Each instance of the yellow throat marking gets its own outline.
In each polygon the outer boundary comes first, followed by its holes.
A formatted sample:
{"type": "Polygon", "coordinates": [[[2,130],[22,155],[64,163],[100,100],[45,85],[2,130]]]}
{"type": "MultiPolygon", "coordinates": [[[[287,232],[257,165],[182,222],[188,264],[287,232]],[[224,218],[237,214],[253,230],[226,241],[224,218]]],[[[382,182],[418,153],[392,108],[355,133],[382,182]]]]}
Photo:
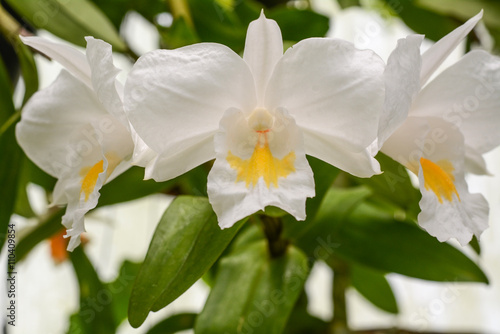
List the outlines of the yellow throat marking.
{"type": "Polygon", "coordinates": [[[83,168],[81,174],[85,175],[84,176],[82,180],[81,191],[80,189],[80,194],[83,192],[85,195],[85,202],[87,201],[90,195],[93,191],[95,187],[98,177],[103,171],[103,160],[101,160],[98,162],[87,171],[86,172],[83,168]]]}
{"type": "MultiPolygon", "coordinates": [[[[99,176],[104,170],[104,163],[102,159],[94,165],[90,167],[85,167],[80,170],[80,174],[82,177],[80,195],[80,197],[83,192],[85,195],[85,203],[94,190],[99,176]]],[[[105,154],[108,164],[106,172],[106,177],[107,179],[121,161],[119,157],[115,153],[109,152],[105,154]]]]}
{"type": "Polygon", "coordinates": [[[286,177],[291,173],[295,171],[294,163],[296,157],[293,151],[289,153],[282,159],[278,159],[273,156],[270,150],[267,138],[267,131],[257,131],[259,138],[252,155],[249,159],[244,160],[236,156],[229,151],[226,159],[229,163],[231,167],[237,171],[237,177],[236,182],[245,181],[247,187],[256,185],[261,177],[263,178],[268,188],[270,188],[271,184],[278,188],[278,179],[281,177],[286,177]]]}
{"type": "Polygon", "coordinates": [[[436,163],[422,157],[420,160],[421,167],[422,167],[425,185],[426,190],[432,190],[438,198],[439,202],[443,204],[443,197],[450,202],[453,200],[453,194],[456,195],[458,200],[460,201],[460,197],[454,184],[455,179],[452,173],[454,169],[453,165],[448,160],[442,160],[436,163]]]}

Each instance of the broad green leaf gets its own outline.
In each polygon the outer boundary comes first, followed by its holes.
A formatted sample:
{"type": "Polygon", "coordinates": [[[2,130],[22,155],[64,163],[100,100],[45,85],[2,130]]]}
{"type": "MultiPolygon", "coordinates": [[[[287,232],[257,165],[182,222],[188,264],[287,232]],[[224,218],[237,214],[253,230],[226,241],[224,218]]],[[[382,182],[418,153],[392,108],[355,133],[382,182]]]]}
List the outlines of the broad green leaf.
{"type": "Polygon", "coordinates": [[[160,322],[151,328],[146,334],[171,334],[190,329],[194,327],[195,322],[197,314],[189,313],[184,313],[180,314],[176,314],[160,322]]]}
{"type": "MultiPolygon", "coordinates": [[[[94,269],[82,251],[82,245],[78,249],[72,252],[77,254],[69,254],[75,266],[82,266],[82,268],[76,268],[81,288],[90,291],[90,296],[88,300],[83,300],[83,307],[76,313],[71,316],[68,334],[84,334],[98,333],[108,333],[105,331],[117,326],[127,317],[127,306],[133,283],[140,266],[140,264],[125,261],[122,265],[118,276],[115,281],[107,283],[101,283],[94,269]],[[89,327],[89,323],[96,321],[102,321],[102,319],[95,319],[94,313],[104,311],[104,306],[106,306],[105,312],[107,317],[112,312],[113,317],[106,319],[107,324],[96,324],[89,327]],[[95,296],[91,297],[94,292],[95,296]]],[[[116,333],[114,330],[109,333],[116,333]]]]}
{"type": "Polygon", "coordinates": [[[329,238],[330,249],[337,254],[347,259],[384,272],[393,272],[412,277],[435,281],[466,281],[487,283],[488,279],[479,267],[470,259],[460,251],[447,243],[442,243],[412,223],[407,223],[398,221],[375,206],[367,203],[361,203],[352,213],[340,231],[324,231],[323,237],[329,238]]]}
{"type": "MultiPolygon", "coordinates": [[[[10,127],[0,136],[0,200],[0,250],[6,239],[7,226],[10,222],[10,218],[14,210],[18,186],[19,172],[23,158],[23,154],[15,139],[14,127],[10,127]]],[[[13,90],[5,67],[2,58],[0,58],[0,124],[3,124],[16,112],[14,106],[12,99],[13,90]]]]}
{"type": "Polygon", "coordinates": [[[216,281],[203,310],[196,320],[195,329],[196,334],[245,333],[278,334],[283,332],[289,316],[301,292],[309,270],[306,256],[297,248],[290,246],[284,256],[276,258],[270,258],[266,240],[239,249],[221,261],[216,281]]]}
{"type": "Polygon", "coordinates": [[[40,186],[50,193],[54,188],[57,180],[53,177],[46,173],[42,170],[30,160],[26,158],[25,166],[30,182],[34,183],[40,186]]]}
{"type": "Polygon", "coordinates": [[[202,277],[203,281],[211,288],[214,286],[216,277],[220,262],[223,258],[230,254],[236,249],[246,246],[255,242],[265,240],[266,236],[262,227],[262,222],[256,218],[255,214],[249,218],[248,222],[244,224],[238,232],[234,239],[230,242],[229,246],[225,249],[219,258],[206,273],[202,277]]]}
{"type": "Polygon", "coordinates": [[[420,191],[413,186],[406,168],[383,153],[379,153],[376,157],[380,164],[383,173],[379,175],[375,175],[370,178],[352,178],[356,183],[366,185],[372,189],[375,197],[394,204],[409,214],[411,218],[415,218],[420,210],[418,204],[421,197],[420,191]]]}
{"type": "Polygon", "coordinates": [[[27,163],[28,159],[24,157],[21,168],[19,172],[19,180],[18,184],[17,195],[14,212],[15,213],[21,216],[29,218],[36,216],[33,211],[29,202],[27,191],[27,186],[30,180],[27,168],[27,163]]]}
{"type": "Polygon", "coordinates": [[[99,200],[97,207],[115,204],[137,199],[152,194],[169,190],[176,184],[172,181],[164,182],[156,182],[153,180],[144,180],[144,168],[132,167],[117,177],[108,184],[106,184],[101,188],[99,200]]]}
{"type": "Polygon", "coordinates": [[[287,324],[283,333],[290,334],[307,334],[311,333],[318,334],[328,334],[330,327],[330,323],[327,322],[313,316],[308,313],[307,308],[309,303],[308,301],[306,292],[303,290],[290,316],[287,324]]]}
{"type": "Polygon", "coordinates": [[[14,45],[17,56],[18,56],[22,75],[25,87],[25,91],[23,101],[23,105],[27,102],[30,97],[38,90],[39,86],[38,72],[34,58],[32,53],[29,49],[25,44],[21,42],[20,38],[16,36],[14,45]]]}
{"type": "Polygon", "coordinates": [[[83,247],[77,247],[74,251],[69,253],[78,280],[80,291],[80,309],[76,320],[77,326],[71,323],[69,333],[100,334],[105,334],[114,333],[118,324],[114,319],[112,306],[113,298],[113,294],[110,290],[106,289],[105,285],[101,282],[93,266],[85,254],[83,247]]]}
{"type": "Polygon", "coordinates": [[[208,174],[211,168],[211,162],[207,162],[191,170],[173,181],[178,180],[179,193],[182,194],[207,197],[207,182],[208,174]]]}
{"type": "Polygon", "coordinates": [[[306,252],[307,255],[320,259],[331,255],[333,251],[328,245],[331,241],[331,237],[332,231],[337,231],[342,227],[348,216],[358,204],[372,193],[368,188],[362,186],[353,188],[330,188],[324,197],[320,208],[314,220],[303,222],[287,222],[285,225],[285,234],[287,238],[291,239],[292,243],[296,245],[306,252]]]}
{"type": "Polygon", "coordinates": [[[267,17],[276,21],[281,29],[283,38],[284,40],[293,41],[300,41],[300,40],[312,37],[324,37],[329,29],[329,18],[325,16],[309,10],[302,10],[284,7],[272,10],[267,13],[267,17]]]}
{"type": "Polygon", "coordinates": [[[32,230],[20,240],[18,242],[16,246],[16,262],[20,261],[37,245],[41,242],[59,232],[63,227],[61,223],[61,219],[64,213],[64,209],[58,209],[49,216],[35,228],[32,230]]]}
{"type": "Polygon", "coordinates": [[[120,37],[116,29],[108,19],[92,2],[85,0],[5,0],[17,13],[38,29],[44,29],[63,39],[80,46],[86,46],[85,36],[92,36],[104,40],[112,45],[115,51],[119,52],[123,52],[127,49],[125,44],[120,37]]]}
{"type": "Polygon", "coordinates": [[[479,255],[481,254],[481,246],[476,236],[475,237],[474,235],[469,244],[474,251],[479,255]]]}
{"type": "Polygon", "coordinates": [[[315,188],[316,195],[312,198],[308,198],[306,202],[306,209],[307,217],[306,221],[312,221],[315,217],[319,209],[325,195],[330,188],[331,188],[332,184],[340,173],[340,170],[333,166],[323,161],[313,157],[307,156],[308,161],[314,174],[315,188]]]}
{"type": "Polygon", "coordinates": [[[309,156],[307,156],[308,161],[313,171],[315,186],[315,197],[306,199],[306,221],[297,221],[289,215],[284,217],[284,235],[286,239],[295,239],[300,235],[304,233],[303,231],[311,228],[320,207],[324,199],[325,195],[331,187],[336,178],[340,174],[340,170],[333,166],[316,158],[309,156]]]}
{"type": "Polygon", "coordinates": [[[118,277],[112,282],[104,284],[106,288],[112,295],[113,302],[112,306],[114,317],[117,325],[127,318],[128,305],[134,281],[137,275],[141,265],[140,263],[134,263],[126,260],[122,265],[118,277]]]}
{"type": "Polygon", "coordinates": [[[383,273],[360,265],[351,265],[350,270],[351,282],[354,288],[369,301],[374,305],[387,312],[397,314],[398,312],[398,306],[394,294],[390,285],[383,273]]]}
{"type": "Polygon", "coordinates": [[[178,297],[200,278],[210,268],[230,242],[241,226],[243,222],[238,223],[232,228],[221,230],[217,223],[217,219],[207,199],[202,197],[179,196],[171,204],[165,212],[158,225],[151,242],[148,252],[134,284],[129,305],[129,321],[132,326],[137,327],[143,323],[150,310],[156,311],[167,305],[178,297]]]}
{"type": "MultiPolygon", "coordinates": [[[[13,88],[12,83],[10,80],[8,72],[2,57],[0,56],[0,117],[0,124],[4,124],[16,111],[12,100],[13,88]]],[[[7,160],[6,158],[1,160],[7,160]]]]}

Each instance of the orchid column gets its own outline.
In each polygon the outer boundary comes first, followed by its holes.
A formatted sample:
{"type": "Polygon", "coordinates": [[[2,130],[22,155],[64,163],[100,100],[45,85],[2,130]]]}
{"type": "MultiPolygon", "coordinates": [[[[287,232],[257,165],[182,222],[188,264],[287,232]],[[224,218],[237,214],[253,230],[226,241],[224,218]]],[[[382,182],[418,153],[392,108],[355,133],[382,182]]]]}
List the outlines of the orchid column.
{"type": "Polygon", "coordinates": [[[125,108],[131,123],[145,143],[160,155],[146,166],[146,176],[161,182],[173,178],[215,157],[215,162],[208,178],[209,198],[222,228],[230,227],[237,221],[270,205],[282,208],[299,220],[305,220],[305,200],[315,194],[313,176],[305,155],[314,156],[359,177],[368,177],[381,171],[371,146],[377,135],[376,127],[383,98],[383,61],[371,51],[360,51],[347,42],[334,39],[306,39],[296,44],[283,55],[283,44],[280,30],[275,21],[266,19],[263,12],[259,19],[251,23],[248,29],[243,59],[225,46],[212,43],[202,43],[174,50],[157,50],[142,56],[129,74],[125,88],[125,108]]]}

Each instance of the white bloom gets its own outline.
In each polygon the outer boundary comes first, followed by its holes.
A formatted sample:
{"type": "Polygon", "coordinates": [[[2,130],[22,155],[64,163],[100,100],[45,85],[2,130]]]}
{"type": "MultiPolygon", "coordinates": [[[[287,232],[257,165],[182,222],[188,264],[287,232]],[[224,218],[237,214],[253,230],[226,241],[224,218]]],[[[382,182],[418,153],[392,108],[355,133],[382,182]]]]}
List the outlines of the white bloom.
{"type": "Polygon", "coordinates": [[[436,43],[420,57],[419,48],[422,37],[414,35],[399,41],[398,46],[389,59],[386,71],[386,97],[385,112],[381,118],[379,129],[379,146],[383,145],[382,151],[407,167],[419,177],[422,199],[420,203],[421,211],[418,217],[419,224],[442,242],[454,237],[463,245],[467,244],[475,234],[478,238],[488,225],[488,204],[481,194],[470,194],[464,176],[465,172],[487,174],[482,154],[500,145],[500,94],[500,59],[482,51],[471,51],[450,67],[428,82],[435,71],[482,17],[482,12],[436,43]]]}
{"type": "Polygon", "coordinates": [[[17,140],[29,158],[46,172],[58,179],[53,194],[53,205],[68,204],[62,221],[67,230],[67,236],[71,238],[67,250],[73,250],[80,242],[80,235],[84,230],[84,214],[96,207],[101,186],[128,168],[134,145],[123,109],[120,87],[115,78],[119,71],[113,65],[111,46],[103,41],[88,37],[86,55],[71,47],[51,42],[39,37],[22,38],[23,42],[61,63],[70,73],[64,69],[50,86],[36,93],[24,107],[21,120],[16,127],[17,140]]]}
{"type": "Polygon", "coordinates": [[[212,43],[202,43],[173,50],[157,50],[142,56],[131,71],[125,86],[125,108],[131,123],[142,138],[159,156],[146,167],[146,175],[159,181],[173,178],[215,157],[215,162],[208,178],[208,190],[209,198],[222,228],[230,227],[237,221],[269,205],[280,207],[301,220],[305,219],[305,199],[315,195],[313,174],[304,154],[314,156],[358,176],[367,177],[379,172],[379,166],[368,146],[375,140],[379,111],[376,107],[383,98],[383,61],[371,51],[358,51],[349,42],[333,39],[308,39],[300,42],[284,54],[281,33],[275,21],[267,19],[263,15],[249,25],[243,59],[224,45],[212,43]]]}

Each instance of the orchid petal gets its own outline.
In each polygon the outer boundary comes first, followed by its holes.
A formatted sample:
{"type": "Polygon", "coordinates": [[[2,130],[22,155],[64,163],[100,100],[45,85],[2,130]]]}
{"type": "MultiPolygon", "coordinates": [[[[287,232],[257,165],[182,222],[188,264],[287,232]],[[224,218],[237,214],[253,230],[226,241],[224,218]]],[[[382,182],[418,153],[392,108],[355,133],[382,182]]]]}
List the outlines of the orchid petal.
{"type": "Polygon", "coordinates": [[[427,50],[422,56],[422,67],[420,83],[422,88],[432,75],[450,54],[476,25],[483,15],[483,9],[478,14],[470,19],[462,25],[443,37],[427,50]]]}
{"type": "Polygon", "coordinates": [[[481,175],[492,175],[488,170],[487,165],[486,167],[486,162],[482,154],[478,152],[474,149],[466,145],[465,148],[465,171],[471,173],[481,175]]]}
{"type": "Polygon", "coordinates": [[[381,149],[382,152],[398,162],[416,174],[418,174],[420,158],[426,153],[432,152],[435,148],[436,142],[440,143],[444,141],[441,137],[445,135],[435,130],[433,134],[429,134],[432,130],[428,121],[426,118],[412,117],[408,117],[404,123],[390,136],[381,149]],[[427,138],[434,138],[426,141],[427,138]]]}
{"type": "Polygon", "coordinates": [[[105,106],[106,110],[122,122],[127,128],[129,125],[124,112],[122,100],[117,90],[117,82],[116,77],[120,71],[113,65],[112,50],[111,45],[101,40],[95,39],[92,37],[86,37],[87,45],[86,53],[87,59],[91,69],[91,78],[94,90],[102,104],[105,106]]]}
{"type": "Polygon", "coordinates": [[[262,11],[259,19],[251,22],[248,28],[245,45],[243,58],[249,66],[252,72],[255,82],[258,104],[262,107],[265,89],[274,67],[283,54],[283,43],[280,28],[274,20],[267,19],[262,11]]]}
{"type": "Polygon", "coordinates": [[[375,146],[371,146],[358,152],[354,152],[348,149],[340,142],[333,140],[329,136],[325,136],[319,133],[307,129],[303,129],[306,154],[317,157],[328,157],[328,163],[341,169],[357,177],[369,177],[375,174],[380,174],[381,172],[379,163],[374,157],[379,149],[375,146]]]}
{"type": "Polygon", "coordinates": [[[454,176],[454,184],[458,196],[454,195],[452,201],[444,200],[440,203],[436,198],[436,194],[431,190],[425,187],[425,180],[422,167],[419,174],[420,189],[422,193],[422,198],[420,202],[421,212],[418,216],[419,225],[423,227],[428,233],[436,237],[439,241],[443,242],[455,237],[463,247],[468,244],[474,235],[479,239],[480,235],[488,226],[488,213],[489,209],[488,204],[482,195],[469,193],[464,176],[463,171],[454,176]]]}
{"type": "Polygon", "coordinates": [[[72,74],[84,83],[89,87],[92,87],[91,76],[91,70],[84,54],[73,47],[58,43],[53,42],[41,37],[33,36],[28,37],[20,36],[23,43],[46,55],[50,58],[58,62],[62,65],[72,74]]]}
{"type": "Polygon", "coordinates": [[[483,51],[471,51],[455,64],[443,72],[427,85],[415,100],[411,115],[418,116],[429,116],[440,117],[458,127],[463,134],[468,148],[477,151],[466,156],[478,155],[489,151],[500,144],[500,133],[498,129],[500,125],[500,97],[497,93],[500,89],[500,58],[491,55],[483,51]]]}
{"type": "MultiPolygon", "coordinates": [[[[308,39],[300,42],[286,52],[277,64],[268,85],[265,106],[270,110],[284,107],[296,121],[298,126],[303,129],[306,153],[316,157],[334,165],[338,163],[339,157],[331,154],[333,150],[323,150],[324,146],[329,144],[346,152],[357,154],[368,148],[374,141],[377,135],[377,128],[372,125],[378,123],[378,117],[383,104],[383,71],[385,66],[382,60],[371,51],[362,51],[355,49],[351,43],[335,39],[308,39]],[[308,141],[319,142],[318,137],[325,144],[317,148],[308,141]]],[[[368,174],[373,175],[374,171],[368,174]]]]}
{"type": "Polygon", "coordinates": [[[387,139],[396,129],[406,119],[414,97],[420,89],[420,77],[421,65],[420,46],[424,37],[423,35],[411,35],[403,39],[399,40],[396,48],[389,57],[386,68],[384,72],[385,90],[385,98],[384,109],[380,117],[378,132],[378,144],[380,148],[387,139]]]}
{"type": "Polygon", "coordinates": [[[125,87],[125,109],[132,125],[139,135],[150,148],[160,155],[156,165],[164,170],[154,172],[156,181],[161,181],[175,177],[200,164],[214,158],[214,150],[207,145],[217,130],[223,114],[227,109],[233,107],[246,112],[251,112],[257,104],[253,77],[246,63],[236,54],[224,45],[202,43],[174,50],[157,50],[142,56],[135,65],[129,75],[125,87]],[[177,157],[183,160],[176,161],[177,157]],[[163,163],[172,164],[168,166],[163,163]]]}
{"type": "MultiPolygon", "coordinates": [[[[216,158],[214,165],[208,176],[208,193],[210,202],[218,217],[219,225],[223,228],[231,227],[237,221],[270,205],[278,207],[290,213],[298,220],[305,220],[305,206],[306,198],[314,196],[314,181],[312,171],[305,157],[300,130],[295,124],[293,118],[281,111],[276,112],[274,126],[266,133],[257,133],[249,127],[244,113],[235,109],[227,111],[221,122],[220,131],[215,135],[216,158]],[[252,161],[258,145],[261,145],[261,136],[265,136],[265,149],[271,156],[273,166],[280,166],[268,173],[264,169],[270,165],[245,168],[242,166],[252,161]],[[234,161],[239,161],[235,166],[234,161]]],[[[256,163],[262,163],[261,159],[256,159],[256,163]]]]}
{"type": "Polygon", "coordinates": [[[77,165],[83,153],[92,150],[97,146],[90,130],[84,126],[98,119],[103,119],[106,123],[106,130],[110,121],[105,121],[110,117],[93,92],[87,86],[64,70],[63,70],[56,80],[47,88],[38,92],[31,98],[23,109],[22,118],[16,127],[16,135],[18,142],[30,159],[52,176],[57,177],[61,176],[61,168],[71,168],[77,165]],[[76,138],[75,147],[71,147],[69,143],[75,141],[70,138],[76,138]]]}
{"type": "Polygon", "coordinates": [[[464,170],[464,138],[459,130],[449,123],[439,118],[428,117],[424,118],[409,117],[407,121],[398,130],[402,134],[396,137],[392,136],[381,149],[386,154],[386,145],[390,145],[390,156],[402,163],[418,176],[422,198],[420,204],[421,211],[418,217],[418,224],[441,241],[445,241],[451,238],[455,238],[463,245],[467,244],[474,234],[479,237],[483,230],[487,228],[487,216],[488,206],[482,195],[470,194],[465,183],[464,170]],[[390,140],[401,141],[398,146],[390,140]]]}

